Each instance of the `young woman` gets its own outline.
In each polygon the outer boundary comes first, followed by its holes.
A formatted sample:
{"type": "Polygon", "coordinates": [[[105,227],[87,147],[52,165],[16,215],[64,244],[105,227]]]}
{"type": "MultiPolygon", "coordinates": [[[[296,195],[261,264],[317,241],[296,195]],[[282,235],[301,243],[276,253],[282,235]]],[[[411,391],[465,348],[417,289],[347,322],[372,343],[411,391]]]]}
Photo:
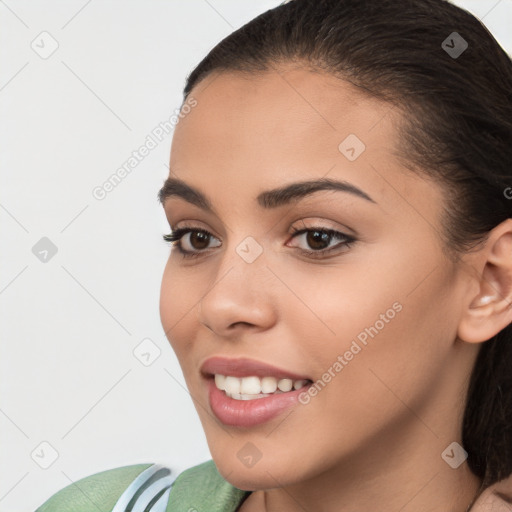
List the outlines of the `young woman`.
{"type": "Polygon", "coordinates": [[[79,491],[67,487],[37,510],[93,510],[83,497],[84,491],[103,510],[274,512],[392,510],[404,512],[464,512],[503,511],[512,509],[512,238],[512,61],[482,24],[470,14],[443,0],[293,0],[262,14],[220,42],[190,74],[184,90],[184,105],[193,98],[195,107],[184,112],[173,137],[169,176],[159,193],[172,233],[163,237],[173,245],[162,281],[160,307],[162,325],[179,360],[208,441],[213,459],[170,479],[168,469],[147,464],[119,468],[82,480],[79,491]]]}

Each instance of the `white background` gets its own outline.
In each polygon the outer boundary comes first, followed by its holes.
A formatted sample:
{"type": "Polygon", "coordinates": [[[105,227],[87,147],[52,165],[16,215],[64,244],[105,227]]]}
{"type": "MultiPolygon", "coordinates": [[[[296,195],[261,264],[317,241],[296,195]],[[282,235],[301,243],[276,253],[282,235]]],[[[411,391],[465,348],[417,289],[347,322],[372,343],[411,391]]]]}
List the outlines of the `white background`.
{"type": "MultiPolygon", "coordinates": [[[[170,249],[160,238],[169,229],[156,195],[166,176],[171,132],[101,201],[93,197],[92,190],[106,181],[146,141],[146,137],[180,105],[186,76],[214,44],[256,15],[281,3],[276,0],[255,1],[215,0],[149,1],[77,0],[69,1],[0,0],[0,120],[2,184],[0,190],[0,217],[3,237],[0,258],[1,355],[0,360],[0,512],[32,511],[56,491],[89,474],[124,465],[155,462],[166,464],[177,472],[210,458],[204,435],[178,365],[162,330],[158,308],[161,275],[170,249]],[[133,355],[133,350],[148,337],[161,355],[148,367],[133,355]],[[44,264],[31,251],[42,237],[48,237],[59,251],[44,264]],[[32,41],[48,49],[52,41],[38,36],[45,30],[60,46],[45,60],[31,48],[32,41]],[[40,442],[48,442],[59,456],[46,470],[38,465],[51,462],[52,450],[40,442]]],[[[481,18],[505,49],[512,54],[512,0],[469,0],[456,2],[481,18]]]]}

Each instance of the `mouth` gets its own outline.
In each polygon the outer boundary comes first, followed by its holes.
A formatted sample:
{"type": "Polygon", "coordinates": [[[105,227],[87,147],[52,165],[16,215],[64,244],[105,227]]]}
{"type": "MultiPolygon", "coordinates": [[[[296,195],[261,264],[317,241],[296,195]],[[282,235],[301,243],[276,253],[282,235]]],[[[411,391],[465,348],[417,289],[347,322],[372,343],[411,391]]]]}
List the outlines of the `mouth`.
{"type": "Polygon", "coordinates": [[[232,359],[220,357],[216,357],[207,359],[201,367],[201,373],[207,382],[209,403],[213,413],[225,425],[244,427],[252,427],[269,421],[293,405],[297,405],[299,394],[307,389],[313,382],[310,378],[260,362],[249,359],[232,359]]]}

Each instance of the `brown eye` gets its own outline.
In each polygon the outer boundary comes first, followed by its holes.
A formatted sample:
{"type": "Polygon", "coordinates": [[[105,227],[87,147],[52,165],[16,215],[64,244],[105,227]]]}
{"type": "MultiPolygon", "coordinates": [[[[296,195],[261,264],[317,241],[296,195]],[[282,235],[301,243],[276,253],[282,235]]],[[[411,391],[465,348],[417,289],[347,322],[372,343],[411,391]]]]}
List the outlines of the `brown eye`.
{"type": "Polygon", "coordinates": [[[193,249],[200,250],[207,248],[210,239],[210,235],[200,231],[191,231],[190,233],[189,242],[193,249]]]}
{"type": "Polygon", "coordinates": [[[348,249],[351,245],[357,241],[354,237],[332,229],[311,227],[303,229],[291,228],[294,234],[293,239],[302,239],[305,243],[306,247],[300,248],[303,253],[313,257],[322,257],[333,252],[340,252],[343,248],[348,249]],[[333,241],[338,242],[331,246],[333,241]]]}
{"type": "MultiPolygon", "coordinates": [[[[200,228],[179,228],[168,235],[164,235],[163,238],[166,242],[171,242],[184,257],[200,256],[208,247],[209,243],[213,240],[218,240],[212,234],[205,230],[200,228]]],[[[217,247],[221,245],[220,242],[213,247],[217,247]]]]}
{"type": "Polygon", "coordinates": [[[309,247],[316,250],[320,250],[324,249],[328,246],[332,236],[326,232],[314,230],[307,233],[306,240],[309,247]]]}

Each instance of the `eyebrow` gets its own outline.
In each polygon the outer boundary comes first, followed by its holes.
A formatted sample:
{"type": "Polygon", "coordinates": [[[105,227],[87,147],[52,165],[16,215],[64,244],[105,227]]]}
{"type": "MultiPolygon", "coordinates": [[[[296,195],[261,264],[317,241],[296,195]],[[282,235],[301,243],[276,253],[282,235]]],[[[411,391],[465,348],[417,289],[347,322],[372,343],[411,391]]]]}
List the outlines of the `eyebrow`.
{"type": "MultiPolygon", "coordinates": [[[[376,204],[378,203],[362,190],[347,181],[343,181],[327,178],[321,178],[314,180],[295,182],[274,189],[261,192],[257,197],[257,201],[260,206],[267,209],[276,208],[288,204],[294,200],[302,199],[318,191],[327,190],[342,191],[376,204]]],[[[158,193],[158,199],[163,206],[166,199],[173,196],[179,197],[192,204],[210,213],[215,213],[210,200],[199,190],[180,179],[168,177],[163,186],[158,193]]]]}

